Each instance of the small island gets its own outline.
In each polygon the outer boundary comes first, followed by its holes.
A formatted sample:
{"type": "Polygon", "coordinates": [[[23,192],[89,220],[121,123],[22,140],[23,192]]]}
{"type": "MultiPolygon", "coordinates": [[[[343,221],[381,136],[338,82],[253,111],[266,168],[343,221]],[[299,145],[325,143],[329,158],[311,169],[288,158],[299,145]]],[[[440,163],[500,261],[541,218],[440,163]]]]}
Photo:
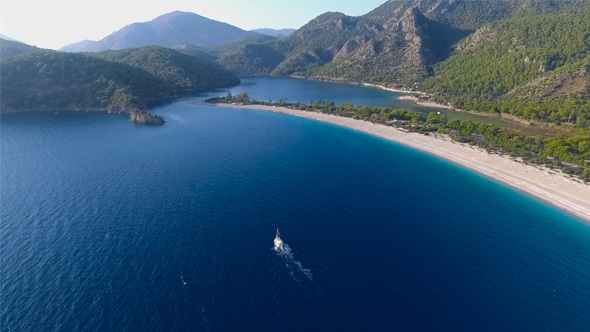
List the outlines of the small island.
{"type": "Polygon", "coordinates": [[[130,119],[131,121],[140,123],[145,124],[150,124],[163,125],[165,122],[164,118],[160,116],[156,115],[152,115],[149,111],[133,110],[130,114],[130,119]]]}

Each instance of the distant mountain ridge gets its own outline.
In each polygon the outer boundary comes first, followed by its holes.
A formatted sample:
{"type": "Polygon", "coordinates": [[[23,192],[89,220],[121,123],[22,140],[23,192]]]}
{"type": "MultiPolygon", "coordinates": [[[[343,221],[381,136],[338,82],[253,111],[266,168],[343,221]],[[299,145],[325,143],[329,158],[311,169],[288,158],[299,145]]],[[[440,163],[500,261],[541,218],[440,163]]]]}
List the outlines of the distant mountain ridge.
{"type": "Polygon", "coordinates": [[[59,50],[70,52],[96,52],[108,50],[115,50],[152,45],[174,48],[186,44],[191,44],[197,46],[213,46],[254,33],[236,27],[229,24],[209,19],[194,13],[175,11],[158,17],[150,21],[130,24],[121,29],[98,41],[92,41],[86,40],[65,46],[59,50]]]}
{"type": "Polygon", "coordinates": [[[261,28],[259,29],[255,29],[250,31],[254,32],[269,36],[278,38],[283,37],[285,37],[291,34],[297,30],[298,29],[275,29],[265,28],[261,28]]]}

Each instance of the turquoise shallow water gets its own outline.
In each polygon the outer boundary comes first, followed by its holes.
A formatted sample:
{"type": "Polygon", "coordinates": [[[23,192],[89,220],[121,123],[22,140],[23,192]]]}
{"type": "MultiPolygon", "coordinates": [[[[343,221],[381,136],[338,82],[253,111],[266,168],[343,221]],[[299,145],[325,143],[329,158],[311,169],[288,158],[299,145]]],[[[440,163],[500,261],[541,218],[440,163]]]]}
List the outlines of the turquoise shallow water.
{"type": "Polygon", "coordinates": [[[133,124],[123,116],[86,113],[28,113],[4,115],[1,120],[0,194],[1,294],[0,326],[3,331],[144,330],[212,331],[391,330],[416,331],[586,331],[590,329],[590,228],[585,223],[526,196],[452,164],[396,144],[344,128],[307,119],[266,112],[212,107],[199,103],[198,99],[175,102],[155,110],[169,120],[163,127],[133,124]],[[282,256],[271,249],[276,227],[292,251],[282,256]]]}

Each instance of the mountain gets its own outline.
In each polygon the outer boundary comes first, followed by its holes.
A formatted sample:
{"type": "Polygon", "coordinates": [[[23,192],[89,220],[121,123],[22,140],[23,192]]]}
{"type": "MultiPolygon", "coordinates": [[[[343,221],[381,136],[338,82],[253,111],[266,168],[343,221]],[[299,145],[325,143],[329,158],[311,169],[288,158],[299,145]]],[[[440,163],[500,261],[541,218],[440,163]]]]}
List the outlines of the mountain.
{"type": "Polygon", "coordinates": [[[153,46],[143,48],[97,53],[92,55],[52,51],[40,52],[0,59],[0,79],[2,83],[0,106],[2,112],[29,110],[53,110],[58,109],[81,110],[97,110],[118,113],[126,113],[146,107],[146,102],[157,99],[177,97],[211,88],[232,86],[239,83],[239,79],[217,65],[199,60],[174,50],[153,46]]]}
{"type": "Polygon", "coordinates": [[[348,16],[338,12],[328,12],[317,17],[289,36],[274,43],[274,48],[282,51],[285,55],[285,60],[278,65],[271,73],[281,75],[313,76],[313,70],[331,61],[334,57],[347,41],[359,36],[364,36],[371,39],[382,28],[371,22],[365,22],[357,18],[348,16]]]}
{"type": "Polygon", "coordinates": [[[468,31],[457,29],[440,23],[428,18],[416,7],[411,7],[397,17],[384,23],[374,23],[382,29],[372,39],[365,36],[358,36],[348,41],[344,45],[335,55],[330,63],[320,68],[312,74],[317,77],[349,81],[358,81],[397,84],[402,84],[413,87],[431,75],[431,65],[448,56],[452,50],[452,45],[467,35],[468,31]]]}
{"type": "Polygon", "coordinates": [[[197,46],[212,46],[245,36],[252,33],[231,25],[206,18],[197,14],[186,12],[175,11],[158,17],[152,21],[132,24],[125,27],[96,42],[84,41],[66,46],[60,49],[64,51],[87,52],[95,52],[107,50],[116,50],[128,48],[155,45],[174,48],[186,44],[191,44],[197,46]]]}
{"type": "Polygon", "coordinates": [[[24,54],[48,51],[43,49],[28,45],[17,41],[11,40],[0,39],[0,58],[12,57],[24,54]]]}
{"type": "Polygon", "coordinates": [[[297,30],[295,29],[277,29],[263,28],[259,28],[261,29],[250,30],[253,32],[259,33],[265,35],[277,38],[285,37],[291,34],[297,30]]]}
{"type": "Polygon", "coordinates": [[[545,14],[561,10],[590,8],[590,2],[585,0],[488,0],[484,1],[470,0],[390,0],[363,16],[353,17],[340,13],[330,12],[320,15],[287,37],[278,40],[262,42],[257,45],[244,45],[220,53],[218,61],[231,70],[251,73],[300,76],[319,79],[372,82],[412,88],[420,85],[425,79],[433,74],[433,66],[448,57],[453,51],[453,45],[485,24],[499,20],[536,14],[545,14]]]}

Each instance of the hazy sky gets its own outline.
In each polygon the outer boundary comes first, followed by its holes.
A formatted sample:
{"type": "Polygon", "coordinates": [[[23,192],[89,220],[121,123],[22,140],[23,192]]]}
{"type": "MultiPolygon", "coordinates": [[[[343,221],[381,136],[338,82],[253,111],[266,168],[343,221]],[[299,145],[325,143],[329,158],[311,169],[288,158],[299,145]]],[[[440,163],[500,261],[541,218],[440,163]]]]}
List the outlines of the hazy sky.
{"type": "Polygon", "coordinates": [[[206,17],[231,24],[246,30],[258,28],[298,28],[321,13],[328,11],[339,11],[349,15],[361,15],[380,5],[386,0],[191,0],[163,0],[159,1],[147,0],[0,0],[0,32],[14,39],[39,47],[56,49],[71,43],[85,39],[98,40],[131,23],[149,21],[162,14],[177,10],[193,12],[206,17]]]}

